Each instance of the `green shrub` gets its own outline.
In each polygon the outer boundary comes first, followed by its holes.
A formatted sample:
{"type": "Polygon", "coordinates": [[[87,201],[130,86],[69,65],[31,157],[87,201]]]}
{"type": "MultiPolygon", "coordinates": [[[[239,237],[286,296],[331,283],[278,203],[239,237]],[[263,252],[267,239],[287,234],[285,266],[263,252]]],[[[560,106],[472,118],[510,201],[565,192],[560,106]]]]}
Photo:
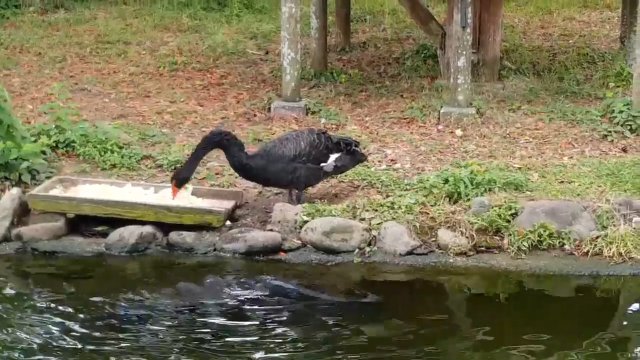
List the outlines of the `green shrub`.
{"type": "Polygon", "coordinates": [[[632,137],[640,134],[640,111],[633,110],[631,100],[627,98],[610,98],[605,101],[601,111],[603,122],[600,127],[601,136],[611,141],[619,136],[632,137]]]}
{"type": "Polygon", "coordinates": [[[40,144],[60,154],[76,154],[80,159],[92,161],[102,170],[133,170],[139,167],[145,155],[139,148],[125,140],[120,131],[110,126],[91,123],[85,120],[77,120],[78,114],[73,109],[55,104],[49,104],[42,108],[51,120],[47,123],[39,124],[31,128],[31,136],[40,144]]]}
{"type": "Polygon", "coordinates": [[[15,185],[22,184],[30,184],[42,181],[51,174],[51,169],[49,168],[44,149],[38,144],[32,142],[19,120],[15,117],[12,111],[9,96],[5,89],[0,86],[0,181],[8,181],[15,185]]]}

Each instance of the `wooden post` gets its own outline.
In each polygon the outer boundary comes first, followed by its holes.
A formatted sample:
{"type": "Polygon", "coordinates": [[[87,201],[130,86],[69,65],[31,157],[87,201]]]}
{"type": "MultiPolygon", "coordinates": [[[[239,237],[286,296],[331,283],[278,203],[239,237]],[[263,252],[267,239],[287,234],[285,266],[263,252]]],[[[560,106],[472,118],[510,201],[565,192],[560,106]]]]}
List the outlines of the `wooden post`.
{"type": "MultiPolygon", "coordinates": [[[[629,44],[628,48],[631,48],[634,53],[633,60],[633,73],[632,96],[632,106],[634,110],[640,110],[640,27],[635,26],[633,39],[633,43],[629,44]]],[[[640,23],[640,11],[636,11],[636,25],[640,23]]]]}
{"type": "Polygon", "coordinates": [[[310,21],[311,25],[312,45],[311,58],[311,68],[315,71],[326,71],[328,66],[327,33],[327,0],[312,0],[311,3],[310,21]]]}
{"type": "Polygon", "coordinates": [[[472,35],[473,23],[472,0],[449,0],[452,12],[448,25],[446,37],[446,59],[448,64],[450,95],[447,106],[443,107],[440,112],[440,119],[451,118],[466,118],[475,115],[475,109],[471,108],[471,68],[472,46],[472,35]]]}
{"type": "Polygon", "coordinates": [[[351,0],[336,0],[335,10],[336,26],[338,31],[339,41],[338,45],[340,49],[348,49],[351,45],[351,0]]]}
{"type": "Polygon", "coordinates": [[[271,107],[271,113],[275,116],[302,116],[306,115],[306,107],[301,97],[300,85],[301,85],[302,48],[301,27],[301,0],[281,0],[281,58],[282,68],[281,99],[273,103],[271,107]]]}
{"type": "Polygon", "coordinates": [[[487,82],[495,82],[499,80],[501,54],[502,34],[502,25],[504,0],[476,0],[474,4],[480,8],[476,11],[480,13],[478,17],[479,21],[477,25],[478,33],[477,45],[478,53],[478,70],[479,80],[487,82]]]}

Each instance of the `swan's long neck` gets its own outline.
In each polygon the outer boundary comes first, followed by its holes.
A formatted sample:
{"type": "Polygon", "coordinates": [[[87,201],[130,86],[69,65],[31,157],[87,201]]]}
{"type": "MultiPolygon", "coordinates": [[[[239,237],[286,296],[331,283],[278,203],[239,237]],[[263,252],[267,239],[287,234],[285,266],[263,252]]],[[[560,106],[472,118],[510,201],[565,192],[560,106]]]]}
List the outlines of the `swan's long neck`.
{"type": "Polygon", "coordinates": [[[197,168],[202,160],[208,153],[217,148],[217,144],[209,139],[205,137],[196,147],[189,157],[185,162],[182,168],[183,171],[190,176],[194,174],[197,168]]]}
{"type": "Polygon", "coordinates": [[[245,150],[244,144],[239,140],[234,142],[223,147],[222,149],[231,167],[237,174],[246,179],[251,173],[251,169],[250,156],[245,150]]]}

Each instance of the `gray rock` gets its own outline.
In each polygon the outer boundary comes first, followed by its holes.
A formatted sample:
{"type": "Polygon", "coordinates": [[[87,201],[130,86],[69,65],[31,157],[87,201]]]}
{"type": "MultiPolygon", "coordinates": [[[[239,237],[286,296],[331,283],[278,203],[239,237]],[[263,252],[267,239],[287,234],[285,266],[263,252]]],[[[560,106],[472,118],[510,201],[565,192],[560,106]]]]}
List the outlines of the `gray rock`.
{"type": "Polygon", "coordinates": [[[67,222],[64,218],[63,221],[51,223],[40,223],[26,226],[15,229],[11,232],[11,237],[13,241],[29,242],[51,240],[57,239],[69,233],[67,222]]]}
{"type": "Polygon", "coordinates": [[[335,217],[325,217],[312,220],[304,226],[299,236],[303,242],[317,250],[329,253],[336,253],[353,252],[357,249],[364,248],[369,244],[371,237],[368,227],[356,221],[335,217]]]}
{"type": "Polygon", "coordinates": [[[633,229],[640,229],[640,217],[634,217],[631,222],[631,225],[633,229]]]}
{"type": "Polygon", "coordinates": [[[524,206],[520,215],[515,219],[514,223],[519,229],[529,230],[541,223],[546,223],[552,226],[558,231],[567,231],[574,240],[585,240],[590,238],[597,233],[597,224],[593,215],[588,211],[586,207],[577,202],[564,200],[540,200],[527,202],[524,206]]]}
{"type": "Polygon", "coordinates": [[[270,221],[265,230],[278,232],[282,235],[283,241],[282,249],[286,251],[291,251],[296,250],[304,246],[305,244],[299,240],[299,225],[302,219],[302,213],[303,209],[302,205],[296,205],[296,206],[286,203],[276,203],[273,208],[270,221]]]}
{"type": "Polygon", "coordinates": [[[640,217],[640,200],[637,200],[629,198],[621,198],[613,201],[613,209],[625,224],[631,224],[634,218],[640,217]]]}
{"type": "Polygon", "coordinates": [[[86,238],[79,236],[72,235],[70,236],[66,236],[56,240],[47,240],[30,243],[28,246],[32,252],[46,254],[58,254],[71,255],[90,256],[104,254],[106,251],[105,247],[106,239],[98,238],[86,238]]]}
{"type": "Polygon", "coordinates": [[[451,254],[462,254],[467,252],[471,250],[471,242],[467,238],[445,228],[440,228],[437,232],[437,239],[438,247],[442,250],[447,252],[451,254]]]}
{"type": "Polygon", "coordinates": [[[116,229],[107,237],[105,246],[106,252],[113,254],[132,254],[141,253],[146,251],[155,245],[158,245],[163,239],[163,235],[161,231],[155,227],[150,225],[131,225],[116,229]]]}
{"type": "Polygon", "coordinates": [[[287,203],[276,203],[273,208],[270,221],[266,228],[270,231],[275,231],[279,232],[284,236],[288,236],[292,235],[296,238],[298,225],[300,222],[303,209],[302,205],[295,206],[287,203]]]}
{"type": "Polygon", "coordinates": [[[481,215],[486,213],[490,211],[491,207],[491,205],[490,200],[486,197],[477,197],[471,200],[469,214],[474,215],[481,215]]]}
{"type": "Polygon", "coordinates": [[[174,251],[199,254],[207,254],[215,251],[218,238],[218,233],[206,231],[200,232],[174,231],[168,234],[166,243],[167,249],[174,251]]]}
{"type": "Polygon", "coordinates": [[[278,232],[266,231],[246,227],[234,229],[220,236],[217,242],[216,249],[221,252],[227,253],[247,255],[268,254],[277,252],[281,249],[282,241],[282,236],[278,232]]]}
{"type": "Polygon", "coordinates": [[[380,250],[387,253],[398,256],[404,256],[409,254],[422,245],[413,232],[407,227],[394,221],[382,223],[376,243],[376,247],[380,250]]]}
{"type": "Polygon", "coordinates": [[[0,242],[10,240],[10,233],[12,226],[16,223],[18,219],[25,215],[28,210],[28,206],[21,188],[13,188],[5,193],[0,200],[0,242]]]}
{"type": "Polygon", "coordinates": [[[419,247],[413,250],[412,253],[414,255],[427,255],[433,252],[437,249],[437,245],[435,243],[431,242],[426,242],[428,243],[424,243],[419,247]]]}
{"type": "Polygon", "coordinates": [[[13,241],[12,242],[8,242],[0,243],[0,255],[8,255],[16,253],[22,250],[23,248],[23,242],[13,241]]]}
{"type": "Polygon", "coordinates": [[[289,252],[294,251],[301,248],[305,246],[305,244],[299,240],[297,239],[285,239],[287,240],[283,240],[281,248],[284,251],[289,252]]]}
{"type": "Polygon", "coordinates": [[[45,223],[51,223],[66,222],[67,218],[64,214],[54,213],[41,213],[31,212],[28,217],[27,222],[28,225],[33,225],[45,223]]]}

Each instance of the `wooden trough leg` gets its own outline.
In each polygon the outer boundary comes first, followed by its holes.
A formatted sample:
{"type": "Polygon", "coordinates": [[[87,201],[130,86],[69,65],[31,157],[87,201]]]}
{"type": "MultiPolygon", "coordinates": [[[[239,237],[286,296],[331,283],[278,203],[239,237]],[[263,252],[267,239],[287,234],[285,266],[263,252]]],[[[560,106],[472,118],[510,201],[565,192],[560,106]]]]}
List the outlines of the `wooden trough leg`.
{"type": "Polygon", "coordinates": [[[336,22],[336,28],[337,26],[339,40],[338,45],[339,49],[347,49],[351,47],[351,0],[336,0],[335,14],[336,22]]]}
{"type": "Polygon", "coordinates": [[[281,36],[282,90],[281,99],[274,102],[271,107],[271,112],[273,116],[306,116],[306,106],[301,97],[300,85],[301,85],[302,48],[301,23],[301,0],[281,0],[281,36]]]}
{"type": "Polygon", "coordinates": [[[310,19],[312,40],[311,68],[315,71],[326,71],[328,66],[327,33],[327,0],[312,0],[311,3],[310,19]]]}
{"type": "Polygon", "coordinates": [[[449,73],[449,77],[450,95],[447,106],[443,107],[440,112],[440,121],[462,119],[464,119],[475,116],[476,112],[471,106],[471,71],[472,49],[472,29],[473,23],[472,0],[449,0],[452,7],[452,16],[449,22],[446,37],[446,61],[448,65],[449,73]]]}

